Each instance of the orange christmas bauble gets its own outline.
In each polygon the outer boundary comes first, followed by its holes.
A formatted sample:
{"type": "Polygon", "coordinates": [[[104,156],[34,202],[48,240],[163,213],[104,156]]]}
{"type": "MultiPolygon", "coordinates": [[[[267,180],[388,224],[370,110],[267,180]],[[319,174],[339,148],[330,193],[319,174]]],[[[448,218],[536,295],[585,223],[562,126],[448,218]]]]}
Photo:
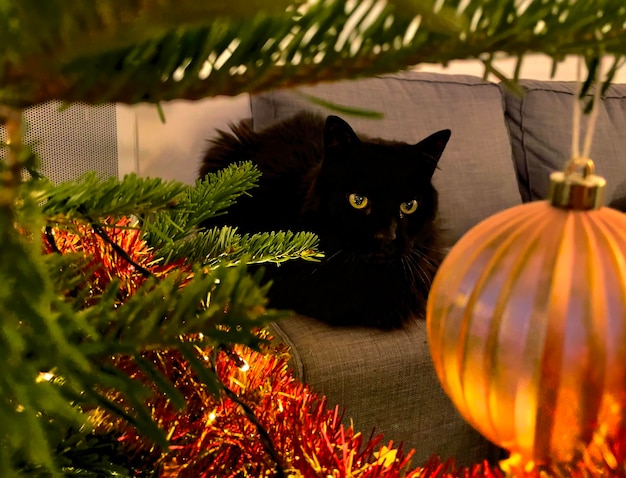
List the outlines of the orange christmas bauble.
{"type": "Polygon", "coordinates": [[[436,371],[444,388],[464,418],[487,438],[529,462],[567,462],[573,460],[597,433],[612,434],[625,429],[626,415],[626,215],[606,207],[590,210],[563,209],[543,201],[525,204],[504,211],[475,226],[454,246],[442,264],[433,283],[427,309],[427,323],[430,348],[436,371]]]}

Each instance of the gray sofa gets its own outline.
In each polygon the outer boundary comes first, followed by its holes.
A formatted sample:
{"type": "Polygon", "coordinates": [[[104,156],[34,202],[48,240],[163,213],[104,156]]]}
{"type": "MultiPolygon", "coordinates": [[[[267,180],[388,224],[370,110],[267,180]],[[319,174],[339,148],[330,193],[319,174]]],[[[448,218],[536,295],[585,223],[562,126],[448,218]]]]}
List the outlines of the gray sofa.
{"type": "MultiPolygon", "coordinates": [[[[450,246],[475,224],[500,210],[531,200],[544,199],[547,194],[549,172],[562,169],[570,156],[573,97],[577,86],[572,83],[528,81],[522,83],[527,92],[523,98],[511,94],[499,85],[470,76],[407,72],[354,81],[347,81],[300,88],[303,92],[340,105],[376,110],[384,114],[384,119],[346,118],[357,131],[377,136],[414,142],[439,129],[450,128],[453,134],[433,179],[440,195],[440,217],[445,229],[445,238],[450,246]]],[[[368,436],[372,430],[406,449],[415,448],[414,464],[422,463],[433,453],[466,464],[498,458],[498,449],[480,436],[461,419],[439,384],[430,359],[425,321],[417,322],[402,330],[382,331],[364,328],[332,328],[311,318],[296,316],[272,325],[273,336],[291,348],[291,363],[297,377],[328,398],[330,404],[338,404],[345,410],[345,421],[368,436]]],[[[610,87],[600,113],[592,151],[597,173],[607,178],[606,203],[626,198],[626,161],[622,157],[626,147],[626,87],[619,85],[610,87]]],[[[251,97],[252,118],[255,129],[260,129],[303,108],[324,110],[294,90],[275,90],[251,97]]]]}

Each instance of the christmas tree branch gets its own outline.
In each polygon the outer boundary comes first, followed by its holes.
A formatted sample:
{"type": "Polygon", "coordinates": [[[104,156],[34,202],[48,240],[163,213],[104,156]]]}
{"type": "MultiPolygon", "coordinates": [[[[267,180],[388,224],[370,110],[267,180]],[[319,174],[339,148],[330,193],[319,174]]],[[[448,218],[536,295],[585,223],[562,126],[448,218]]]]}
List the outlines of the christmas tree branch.
{"type": "Polygon", "coordinates": [[[194,236],[171,246],[164,246],[160,253],[169,261],[181,258],[186,258],[191,261],[196,261],[212,267],[231,266],[244,262],[248,264],[257,264],[269,262],[278,263],[293,259],[318,260],[324,256],[318,251],[318,238],[314,233],[284,231],[239,235],[236,228],[228,226],[214,228],[200,232],[194,236]]]}
{"type": "Polygon", "coordinates": [[[521,57],[529,53],[542,53],[558,61],[571,54],[593,56],[601,49],[611,56],[626,55],[625,13],[621,0],[605,0],[600,7],[592,2],[522,2],[515,0],[493,0],[486,9],[483,0],[457,0],[427,1],[351,2],[337,1],[313,2],[256,0],[216,6],[186,0],[180,5],[172,1],[120,2],[116,0],[63,2],[55,0],[43,7],[35,0],[6,0],[6,14],[0,17],[0,41],[8,52],[0,63],[0,102],[20,106],[52,100],[99,102],[152,102],[254,92],[277,87],[387,73],[422,63],[444,63],[460,59],[489,59],[495,56],[521,57]]]}
{"type": "Polygon", "coordinates": [[[230,165],[219,171],[208,175],[204,178],[197,180],[195,186],[186,188],[182,194],[178,197],[176,207],[166,210],[161,210],[147,218],[145,226],[145,239],[151,246],[156,248],[158,254],[163,257],[185,257],[175,253],[178,249],[182,240],[192,237],[203,227],[205,222],[215,217],[226,213],[227,209],[241,196],[257,185],[260,173],[256,167],[249,161],[230,165]]]}
{"type": "MultiPolygon", "coordinates": [[[[169,195],[153,193],[157,186],[130,175],[119,183],[113,180],[98,182],[96,176],[87,176],[78,183],[63,184],[51,190],[43,212],[61,223],[72,216],[84,220],[112,253],[131,266],[144,279],[138,289],[119,304],[119,285],[114,281],[95,303],[82,311],[83,319],[102,333],[100,341],[87,340],[79,346],[87,356],[94,358],[119,354],[132,354],[139,366],[160,392],[175,399],[171,383],[143,359],[142,352],[158,348],[180,349],[184,354],[186,347],[180,338],[202,334],[220,350],[233,354],[231,343],[245,343],[254,346],[257,339],[250,331],[278,314],[265,314],[262,321],[254,319],[263,309],[265,290],[246,273],[245,267],[216,267],[240,264],[247,256],[257,261],[268,260],[281,261],[293,256],[318,257],[315,247],[317,239],[313,234],[273,233],[238,237],[239,246],[235,247],[232,241],[223,242],[196,231],[203,222],[219,214],[255,184],[260,173],[249,162],[232,166],[197,183],[195,188],[172,188],[169,195]],[[100,224],[89,208],[93,207],[98,214],[118,212],[130,207],[143,207],[141,228],[150,232],[144,236],[161,245],[155,251],[168,251],[166,263],[184,258],[185,263],[196,262],[198,252],[193,253],[194,243],[200,237],[207,248],[212,240],[223,248],[212,261],[212,270],[157,275],[140,261],[122,246],[120,233],[126,230],[126,224],[119,224],[119,228],[100,224]],[[165,203],[166,209],[157,209],[160,203],[165,203]],[[110,198],[123,198],[112,203],[110,198]]],[[[245,415],[257,429],[262,445],[268,454],[277,464],[277,476],[284,476],[274,445],[252,409],[221,381],[216,373],[203,372],[204,363],[191,361],[192,367],[210,389],[221,389],[226,396],[240,405],[245,415]]],[[[162,437],[150,425],[139,403],[135,403],[132,420],[158,442],[162,437]]],[[[52,252],[61,251],[49,226],[44,234],[52,252]]],[[[99,404],[114,412],[114,406],[103,396],[99,404]]],[[[72,289],[68,295],[79,299],[91,297],[72,289]]],[[[119,389],[126,394],[130,391],[127,385],[119,389]]]]}
{"type": "MultiPolygon", "coordinates": [[[[246,404],[224,383],[220,379],[215,370],[214,361],[211,367],[213,373],[207,377],[201,374],[209,386],[216,381],[227,397],[240,405],[246,416],[257,429],[263,446],[267,452],[277,464],[277,476],[285,476],[280,466],[280,459],[269,436],[250,407],[246,404]]],[[[142,357],[141,353],[137,352],[133,354],[137,363],[162,393],[166,393],[179,409],[184,403],[184,398],[175,390],[166,377],[156,371],[147,360],[142,357]]],[[[96,234],[121,257],[130,264],[146,278],[152,278],[158,285],[161,281],[154,274],[136,262],[123,248],[110,238],[104,229],[100,226],[87,214],[83,212],[84,217],[90,222],[96,234]]],[[[92,395],[100,406],[119,414],[132,424],[135,420],[109,400],[97,394],[92,395]]],[[[163,329],[164,320],[147,320],[143,323],[141,332],[145,334],[147,322],[157,325],[160,341],[167,340],[168,335],[163,329]]],[[[170,337],[170,346],[175,348],[178,346],[185,350],[181,343],[178,334],[180,329],[175,327],[175,337],[170,337]]],[[[123,343],[125,337],[136,337],[135,333],[121,335],[119,329],[113,334],[120,342],[120,347],[129,347],[123,343]]],[[[224,352],[230,356],[236,356],[232,349],[231,345],[221,344],[214,350],[224,352]]],[[[146,415],[137,423],[145,428],[148,420],[146,415]]],[[[142,409],[141,404],[135,400],[134,409],[139,413],[142,409]]],[[[153,436],[161,436],[153,429],[149,435],[153,436]]],[[[193,305],[195,301],[183,300],[184,303],[193,305]]],[[[122,323],[127,327],[131,325],[125,319],[122,323]]],[[[194,363],[196,370],[204,364],[194,363]]],[[[164,294],[163,289],[158,289],[157,295],[164,294]]],[[[175,318],[171,318],[171,324],[177,325],[175,318]]],[[[108,323],[109,335],[112,330],[110,322],[108,323]]],[[[223,304],[219,309],[224,309],[223,304]]],[[[204,297],[204,291],[200,297],[204,297]]],[[[180,316],[185,317],[186,313],[180,316]]],[[[141,294],[145,299],[145,294],[141,294]]]]}
{"type": "Polygon", "coordinates": [[[7,137],[4,147],[8,149],[5,162],[5,166],[1,169],[0,182],[0,208],[4,212],[3,216],[9,226],[13,218],[13,210],[15,201],[18,195],[19,187],[21,183],[22,162],[20,156],[22,152],[22,110],[8,106],[0,105],[0,122],[4,124],[6,129],[7,137]]]}
{"type": "Polygon", "coordinates": [[[51,59],[60,58],[67,62],[79,58],[102,54],[153,40],[155,36],[166,34],[182,26],[190,27],[201,26],[220,18],[235,20],[255,15],[260,9],[269,14],[284,14],[287,7],[295,5],[292,0],[274,0],[270,2],[259,0],[241,0],[202,2],[192,0],[100,0],[95,4],[89,0],[76,0],[70,4],[62,0],[48,0],[44,6],[37,0],[25,0],[17,2],[7,2],[9,14],[6,19],[13,18],[13,24],[19,25],[20,35],[6,35],[5,47],[17,52],[27,52],[32,56],[32,62],[25,63],[24,68],[34,68],[37,63],[41,66],[49,66],[51,59]],[[17,43],[24,40],[21,35],[29,34],[26,43],[17,43]]]}
{"type": "Polygon", "coordinates": [[[90,224],[96,234],[107,244],[112,248],[114,252],[135,268],[143,277],[148,278],[154,277],[154,274],[145,268],[137,262],[120,246],[116,242],[112,240],[102,226],[97,223],[85,212],[82,213],[90,224]]]}
{"type": "MultiPolygon", "coordinates": [[[[93,174],[57,186],[33,178],[22,184],[13,180],[18,191],[2,218],[15,217],[0,233],[0,272],[11,280],[0,285],[11,300],[0,303],[0,316],[16,325],[15,335],[22,337],[37,354],[36,360],[29,359],[27,375],[24,367],[7,372],[28,382],[42,370],[51,371],[62,380],[63,388],[48,382],[47,402],[29,404],[27,418],[38,414],[72,416],[71,426],[80,427],[86,418],[79,407],[99,406],[133,424],[155,443],[164,443],[164,437],[140,398],[145,391],[143,386],[105,366],[113,355],[139,357],[139,366],[158,392],[172,398],[178,407],[183,403],[172,391],[172,384],[140,359],[146,351],[185,348],[181,337],[203,336],[201,343],[228,351],[233,344],[246,344],[257,349],[261,340],[254,330],[286,314],[265,309],[267,285],[260,286],[260,277],[250,275],[243,264],[247,247],[256,260],[285,260],[292,255],[316,256],[314,235],[283,233],[239,238],[240,248],[223,248],[210,266],[190,265],[195,259],[175,254],[198,237],[202,222],[222,212],[257,182],[259,172],[249,163],[232,166],[192,187],[177,183],[128,175],[122,181],[112,178],[103,181],[93,174]],[[18,234],[15,221],[36,217],[36,221],[27,229],[35,239],[42,238],[47,251],[55,253],[41,257],[37,244],[18,234]],[[138,212],[140,217],[136,227],[128,220],[113,222],[109,218],[138,212]],[[165,261],[154,253],[168,247],[172,253],[165,261]],[[153,250],[141,238],[151,236],[158,245],[153,250]],[[117,403],[110,394],[116,392],[123,402],[117,403]],[[37,234],[44,222],[43,234],[37,234]]],[[[52,451],[27,454],[29,462],[54,470],[58,457],[52,451]]],[[[198,363],[194,369],[209,389],[222,390],[219,376],[204,369],[207,363],[198,363]]],[[[32,450],[45,448],[43,421],[33,420],[42,427],[28,429],[33,438],[32,450]]],[[[22,163],[31,157],[19,142],[11,165],[18,172],[17,160],[22,163]]],[[[29,396],[41,396],[27,387],[8,403],[27,403],[29,396]]],[[[260,440],[269,457],[277,457],[270,439],[259,429],[260,440]]],[[[20,356],[14,344],[5,344],[12,357],[20,356]]],[[[251,423],[260,424],[252,409],[246,411],[251,423]]],[[[4,388],[0,379],[0,390],[9,398],[14,391],[4,388]]],[[[2,412],[0,401],[0,419],[10,422],[2,412]]]]}
{"type": "Polygon", "coordinates": [[[177,181],[165,181],[160,178],[144,178],[134,174],[126,175],[121,181],[113,177],[102,180],[94,171],[86,174],[75,180],[64,182],[58,185],[47,184],[41,194],[41,199],[45,201],[42,211],[47,220],[52,223],[61,222],[77,218],[82,218],[85,211],[89,212],[90,216],[95,218],[133,216],[141,216],[153,211],[176,207],[178,198],[185,190],[187,186],[177,181]]]}
{"type": "Polygon", "coordinates": [[[0,435],[2,450],[0,457],[0,476],[15,476],[16,463],[25,463],[45,470],[48,476],[59,476],[55,460],[55,450],[49,439],[48,421],[60,420],[61,424],[82,427],[86,418],[70,403],[66,401],[58,387],[45,379],[51,369],[58,368],[63,369],[70,361],[82,374],[89,365],[69,338],[69,333],[60,326],[58,296],[53,293],[47,272],[42,262],[38,237],[41,218],[33,195],[22,196],[22,168],[32,157],[22,142],[22,111],[0,105],[0,115],[6,127],[8,137],[4,147],[8,149],[6,159],[0,162],[0,275],[0,324],[2,331],[0,335],[0,361],[3,371],[0,380],[0,421],[3,425],[0,435]]]}

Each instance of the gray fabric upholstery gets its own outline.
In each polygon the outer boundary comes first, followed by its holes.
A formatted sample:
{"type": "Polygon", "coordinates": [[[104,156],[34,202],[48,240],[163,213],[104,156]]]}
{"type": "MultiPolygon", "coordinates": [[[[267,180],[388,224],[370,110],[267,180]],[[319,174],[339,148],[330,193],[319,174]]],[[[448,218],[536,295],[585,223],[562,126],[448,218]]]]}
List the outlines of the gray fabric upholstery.
{"type": "MultiPolygon", "coordinates": [[[[506,102],[506,115],[510,131],[513,154],[519,176],[520,190],[524,201],[545,199],[548,193],[550,172],[562,170],[572,153],[572,131],[574,96],[577,91],[577,85],[573,82],[554,82],[523,80],[521,84],[527,92],[523,97],[514,94],[503,88],[506,102]]],[[[626,150],[626,85],[612,85],[607,91],[600,108],[590,155],[596,165],[596,173],[607,179],[605,198],[607,204],[626,197],[626,162],[623,158],[626,150]]],[[[581,142],[585,135],[588,117],[582,117],[581,142]]]]}
{"type": "MultiPolygon", "coordinates": [[[[384,114],[383,119],[370,119],[341,115],[359,132],[369,135],[415,143],[437,130],[448,128],[452,130],[452,136],[441,159],[433,180],[440,195],[440,214],[448,243],[452,244],[473,225],[500,210],[520,203],[509,141],[503,115],[504,105],[498,85],[484,81],[478,77],[415,72],[404,72],[370,79],[344,81],[300,88],[301,92],[344,106],[373,110],[384,114]]],[[[276,90],[252,97],[251,102],[254,128],[259,131],[277,120],[290,116],[305,108],[320,111],[330,112],[314,104],[294,90],[276,90]]]]}
{"type": "Polygon", "coordinates": [[[327,396],[330,405],[339,404],[345,412],[345,423],[353,422],[355,429],[368,437],[370,432],[382,433],[386,442],[392,439],[395,445],[403,443],[403,450],[415,449],[414,465],[424,463],[433,453],[445,458],[453,456],[458,463],[470,464],[481,460],[497,458],[497,450],[464,422],[442,389],[433,368],[428,348],[425,321],[419,321],[402,330],[387,331],[365,328],[333,328],[310,318],[297,316],[272,325],[271,330],[275,338],[289,346],[293,355],[291,365],[299,379],[311,385],[314,390],[327,396]]]}

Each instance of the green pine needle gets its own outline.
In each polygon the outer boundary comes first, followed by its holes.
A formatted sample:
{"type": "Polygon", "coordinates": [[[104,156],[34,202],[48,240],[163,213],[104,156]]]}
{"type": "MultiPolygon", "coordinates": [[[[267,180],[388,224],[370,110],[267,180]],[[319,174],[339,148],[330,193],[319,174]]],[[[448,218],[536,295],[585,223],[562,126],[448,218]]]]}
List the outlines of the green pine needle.
{"type": "Polygon", "coordinates": [[[46,200],[43,209],[43,214],[52,221],[57,220],[64,221],[74,219],[88,220],[92,218],[99,218],[141,215],[158,209],[175,207],[179,196],[185,191],[186,187],[183,183],[175,181],[165,181],[159,178],[142,178],[133,173],[126,176],[121,180],[110,178],[103,180],[94,172],[90,172],[73,181],[68,181],[55,186],[49,186],[49,190],[44,192],[46,200]]]}
{"type": "Polygon", "coordinates": [[[176,243],[196,233],[202,223],[215,216],[224,214],[226,209],[234,203],[238,197],[255,187],[260,176],[258,169],[249,161],[231,165],[215,173],[210,173],[206,178],[197,180],[195,186],[188,186],[178,198],[177,207],[167,210],[162,210],[152,215],[146,217],[144,228],[146,232],[145,239],[151,246],[155,247],[160,255],[168,255],[172,249],[176,249],[176,243]]]}
{"type": "Polygon", "coordinates": [[[267,262],[279,263],[291,259],[319,260],[324,256],[317,250],[318,244],[318,238],[314,233],[284,231],[241,235],[237,234],[236,228],[226,226],[221,228],[215,228],[201,232],[189,239],[171,247],[164,247],[162,252],[167,255],[167,261],[184,258],[191,261],[198,262],[214,267],[221,266],[231,266],[244,262],[250,264],[257,264],[267,262]]]}

